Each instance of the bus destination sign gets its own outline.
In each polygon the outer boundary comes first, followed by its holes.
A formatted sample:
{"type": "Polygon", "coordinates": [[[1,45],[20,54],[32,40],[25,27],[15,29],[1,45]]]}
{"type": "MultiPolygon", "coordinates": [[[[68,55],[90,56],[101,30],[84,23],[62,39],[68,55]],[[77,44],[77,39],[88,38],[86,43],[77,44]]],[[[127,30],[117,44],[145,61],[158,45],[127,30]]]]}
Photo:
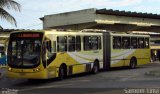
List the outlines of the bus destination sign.
{"type": "Polygon", "coordinates": [[[17,37],[22,38],[36,38],[40,37],[40,34],[35,33],[37,34],[28,34],[24,33],[26,34],[18,34],[17,37]]]}

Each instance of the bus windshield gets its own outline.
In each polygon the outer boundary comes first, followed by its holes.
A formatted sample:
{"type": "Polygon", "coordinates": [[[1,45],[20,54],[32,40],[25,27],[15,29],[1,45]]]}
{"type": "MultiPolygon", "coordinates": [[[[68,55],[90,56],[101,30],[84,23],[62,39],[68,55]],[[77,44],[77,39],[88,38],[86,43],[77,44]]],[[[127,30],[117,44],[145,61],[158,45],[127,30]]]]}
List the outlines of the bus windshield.
{"type": "Polygon", "coordinates": [[[34,38],[16,38],[11,40],[10,40],[9,44],[8,55],[8,65],[12,67],[19,68],[33,68],[39,65],[40,61],[40,57],[41,47],[42,44],[41,39],[37,38],[38,39],[34,38]]]}

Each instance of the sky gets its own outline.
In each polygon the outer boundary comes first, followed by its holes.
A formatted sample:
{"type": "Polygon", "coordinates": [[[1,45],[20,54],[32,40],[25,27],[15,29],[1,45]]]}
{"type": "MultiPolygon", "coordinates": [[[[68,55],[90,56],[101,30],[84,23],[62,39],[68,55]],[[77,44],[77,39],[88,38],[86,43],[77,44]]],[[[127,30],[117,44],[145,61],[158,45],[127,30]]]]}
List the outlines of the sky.
{"type": "Polygon", "coordinates": [[[48,15],[60,13],[73,11],[85,9],[94,8],[99,9],[103,9],[103,8],[123,11],[140,12],[145,13],[160,14],[160,0],[13,0],[21,4],[21,11],[19,12],[17,12],[13,10],[7,10],[10,14],[14,16],[17,21],[17,27],[14,25],[13,25],[2,19],[0,19],[0,26],[1,26],[5,29],[43,29],[43,24],[41,20],[39,18],[43,17],[46,15],[48,15]]]}

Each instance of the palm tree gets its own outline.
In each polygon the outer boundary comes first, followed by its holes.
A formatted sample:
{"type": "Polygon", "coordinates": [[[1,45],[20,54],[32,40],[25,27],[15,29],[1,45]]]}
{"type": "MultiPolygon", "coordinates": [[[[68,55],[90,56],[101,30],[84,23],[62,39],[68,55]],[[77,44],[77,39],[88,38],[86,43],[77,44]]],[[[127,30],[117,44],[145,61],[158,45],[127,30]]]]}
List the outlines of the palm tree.
{"type": "MultiPolygon", "coordinates": [[[[21,5],[15,1],[13,0],[0,0],[0,18],[1,20],[5,20],[12,24],[15,24],[13,25],[17,26],[17,23],[14,17],[7,12],[6,9],[11,10],[19,11],[20,12],[21,5]]],[[[1,25],[0,28],[2,28],[1,25]]]]}

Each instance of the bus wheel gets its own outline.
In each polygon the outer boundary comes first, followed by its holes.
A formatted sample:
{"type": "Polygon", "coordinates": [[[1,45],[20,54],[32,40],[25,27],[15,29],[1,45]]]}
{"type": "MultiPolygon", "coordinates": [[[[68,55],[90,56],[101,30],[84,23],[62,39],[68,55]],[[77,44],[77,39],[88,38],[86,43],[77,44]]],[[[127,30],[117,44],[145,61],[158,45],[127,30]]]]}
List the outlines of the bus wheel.
{"type": "Polygon", "coordinates": [[[92,73],[94,74],[98,73],[99,69],[99,63],[96,61],[93,66],[92,73]]]}
{"type": "Polygon", "coordinates": [[[59,71],[59,79],[62,80],[65,78],[65,70],[64,66],[60,66],[59,71]]]}
{"type": "Polygon", "coordinates": [[[132,69],[136,68],[137,64],[136,58],[132,58],[130,61],[130,68],[132,69]]]}

